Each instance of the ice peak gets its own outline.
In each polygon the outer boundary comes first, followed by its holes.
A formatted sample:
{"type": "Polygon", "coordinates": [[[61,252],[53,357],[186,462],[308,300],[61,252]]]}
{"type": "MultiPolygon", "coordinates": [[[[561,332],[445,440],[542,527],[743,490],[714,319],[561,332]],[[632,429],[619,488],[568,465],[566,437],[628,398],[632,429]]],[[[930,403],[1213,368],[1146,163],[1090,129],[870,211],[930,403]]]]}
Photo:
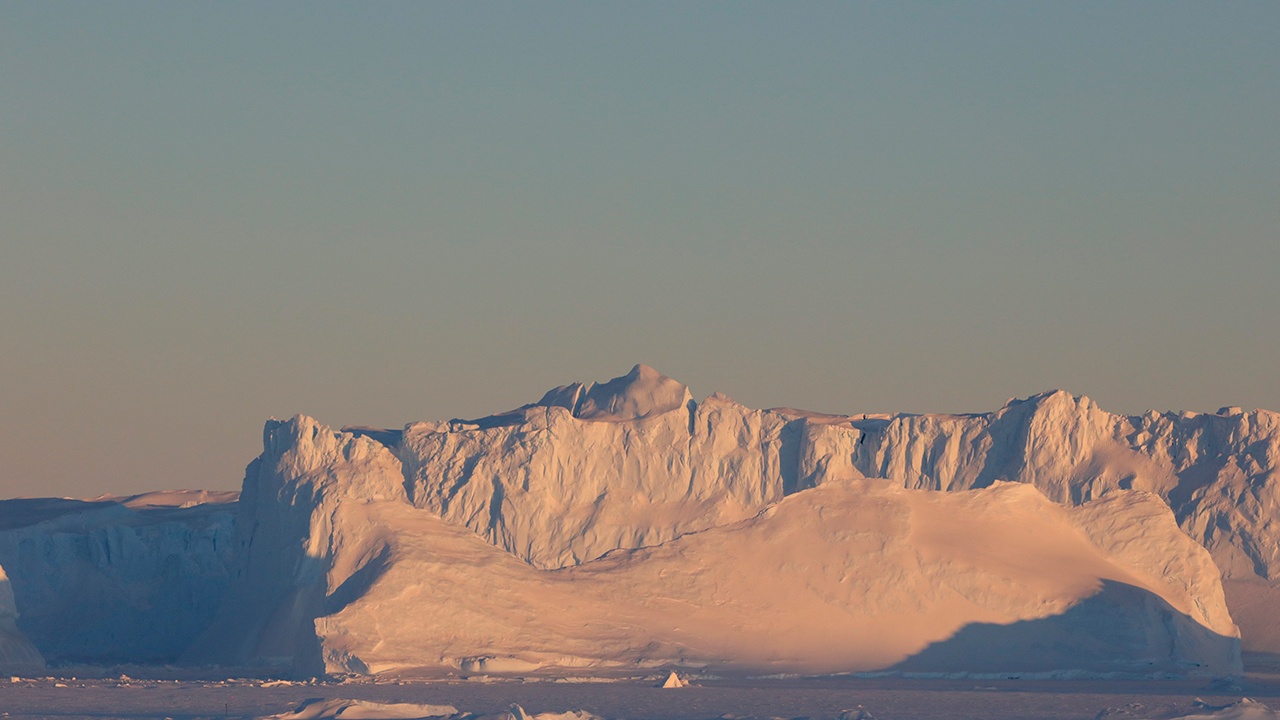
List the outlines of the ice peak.
{"type": "Polygon", "coordinates": [[[555,388],[544,395],[536,405],[567,407],[575,417],[586,420],[609,422],[625,422],[643,419],[686,407],[692,396],[686,386],[645,364],[637,364],[626,374],[602,383],[576,383],[555,388]]]}
{"type": "Polygon", "coordinates": [[[1020,407],[1030,412],[1041,413],[1046,412],[1053,414],[1064,412],[1070,413],[1080,411],[1097,410],[1098,406],[1088,397],[1084,395],[1076,395],[1068,391],[1060,389],[1053,389],[1022,398],[1009,398],[1000,411],[1006,411],[1020,407]]]}

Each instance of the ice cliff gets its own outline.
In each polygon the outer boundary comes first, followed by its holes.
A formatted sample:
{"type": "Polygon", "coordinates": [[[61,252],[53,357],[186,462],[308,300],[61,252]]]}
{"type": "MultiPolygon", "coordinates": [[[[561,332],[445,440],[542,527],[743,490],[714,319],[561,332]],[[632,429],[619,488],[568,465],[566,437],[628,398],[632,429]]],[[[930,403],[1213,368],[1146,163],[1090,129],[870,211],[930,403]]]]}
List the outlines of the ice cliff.
{"type": "MultiPolygon", "coordinates": [[[[412,503],[477,532],[497,545],[539,568],[555,568],[597,558],[610,550],[659,544],[678,535],[744,519],[794,489],[798,429],[780,415],[748,409],[720,396],[695,405],[682,385],[664,413],[647,412],[625,421],[615,412],[607,421],[576,417],[570,409],[557,404],[529,406],[497,417],[472,422],[416,423],[405,428],[395,451],[403,463],[407,493],[412,503]]],[[[653,371],[639,368],[631,374],[642,376],[653,371]]]]}
{"type": "Polygon", "coordinates": [[[1270,580],[1280,574],[1280,414],[1227,407],[1212,415],[1188,412],[1121,416],[1104,411],[1088,399],[1059,391],[1010,402],[994,413],[974,415],[904,415],[846,419],[808,428],[807,471],[822,476],[834,473],[887,478],[910,488],[952,490],[986,486],[996,479],[1032,484],[1058,503],[1078,504],[1120,488],[1152,491],[1170,505],[1184,530],[1210,551],[1225,578],[1270,580]]]}
{"type": "Polygon", "coordinates": [[[16,623],[18,615],[16,604],[7,574],[0,567],[0,670],[8,672],[20,672],[44,667],[44,659],[32,643],[18,628],[16,623]]]}
{"type": "Polygon", "coordinates": [[[290,421],[269,421],[264,429],[264,452],[248,466],[240,498],[234,545],[237,559],[233,582],[214,624],[186,651],[187,662],[235,665],[290,667],[304,674],[321,672],[314,618],[332,613],[359,594],[361,577],[379,570],[377,555],[366,556],[360,538],[367,528],[336,522],[342,511],[379,500],[407,503],[400,462],[383,444],[367,437],[335,432],[301,415],[290,421]]]}
{"type": "Polygon", "coordinates": [[[51,499],[0,500],[0,565],[9,576],[0,582],[0,639],[11,624],[51,662],[107,663],[124,662],[173,662],[211,622],[229,581],[236,494],[196,491],[91,500],[51,499]]]}
{"type": "Polygon", "coordinates": [[[997,480],[1029,483],[1057,502],[1076,505],[1116,489],[1150,490],[1169,504],[1186,533],[1209,549],[1226,579],[1274,579],[1280,572],[1280,414],[1227,408],[1215,414],[1173,413],[1120,416],[1103,411],[1088,399],[1059,391],[1010,402],[996,412],[970,415],[820,415],[791,410],[752,410],[718,394],[696,404],[685,387],[642,365],[629,374],[602,385],[558,388],[533,405],[479,420],[411,424],[389,444],[403,464],[410,501],[466,526],[538,567],[559,567],[592,559],[614,549],[654,544],[687,532],[742,518],[788,494],[834,478],[881,477],[911,489],[958,490],[985,487],[997,480]],[[591,392],[609,388],[603,416],[591,392]]]}

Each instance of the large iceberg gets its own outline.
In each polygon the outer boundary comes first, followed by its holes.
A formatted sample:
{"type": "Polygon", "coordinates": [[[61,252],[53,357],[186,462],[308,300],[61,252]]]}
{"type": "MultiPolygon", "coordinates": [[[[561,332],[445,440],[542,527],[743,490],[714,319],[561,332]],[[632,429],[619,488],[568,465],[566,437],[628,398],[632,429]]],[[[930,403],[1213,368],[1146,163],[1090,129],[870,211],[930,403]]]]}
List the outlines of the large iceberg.
{"type": "Polygon", "coordinates": [[[519,408],[477,419],[413,423],[396,430],[327,427],[305,416],[265,424],[263,453],[249,465],[239,497],[46,501],[0,529],[0,561],[13,580],[17,632],[52,660],[215,663],[320,672],[529,672],[554,668],[705,667],[744,672],[881,672],[1227,674],[1240,671],[1240,622],[1246,648],[1280,648],[1267,608],[1280,575],[1276,503],[1280,421],[1265,410],[1113,416],[1086,399],[1058,391],[1008,403],[996,412],[968,415],[826,415],[790,409],[753,410],[718,394],[697,402],[686,386],[641,364],[613,381],[564,385],[519,408]],[[58,631],[66,618],[79,618],[76,633],[58,631]]]}
{"type": "MultiPolygon", "coordinates": [[[[242,565],[222,614],[190,657],[239,664],[287,664],[301,671],[405,672],[679,664],[773,671],[1230,672],[1239,669],[1239,644],[1211,555],[1184,533],[1158,488],[1128,477],[1075,494],[1055,492],[1054,471],[1029,477],[974,459],[980,455],[1011,469],[1012,443],[991,441],[1017,404],[991,416],[935,418],[939,427],[984,422],[952,456],[992,470],[954,469],[942,489],[971,491],[936,494],[905,473],[873,473],[874,460],[894,455],[895,427],[911,418],[833,417],[788,410],[754,411],[719,395],[695,403],[686,388],[644,366],[605,384],[558,387],[536,403],[478,420],[411,424],[401,431],[332,430],[305,416],[267,423],[263,451],[246,476],[236,540],[242,565]]],[[[1032,405],[1058,402],[1051,395],[1031,400],[1032,405]]]]}

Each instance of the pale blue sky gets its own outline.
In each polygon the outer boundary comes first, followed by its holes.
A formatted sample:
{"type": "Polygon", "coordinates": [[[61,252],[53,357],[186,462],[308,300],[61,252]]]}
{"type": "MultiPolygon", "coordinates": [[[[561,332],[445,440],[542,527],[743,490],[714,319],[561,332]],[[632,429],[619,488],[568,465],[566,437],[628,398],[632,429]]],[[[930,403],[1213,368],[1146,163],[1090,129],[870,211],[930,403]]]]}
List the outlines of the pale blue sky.
{"type": "Polygon", "coordinates": [[[570,380],[607,379],[645,361],[705,395],[720,390],[751,406],[789,405],[836,412],[992,410],[1011,397],[1062,387],[1119,412],[1280,405],[1280,2],[1179,3],[1023,3],[14,3],[0,8],[0,495],[84,495],[172,487],[237,488],[266,418],[304,412],[336,426],[476,416],[518,405],[570,380]]]}

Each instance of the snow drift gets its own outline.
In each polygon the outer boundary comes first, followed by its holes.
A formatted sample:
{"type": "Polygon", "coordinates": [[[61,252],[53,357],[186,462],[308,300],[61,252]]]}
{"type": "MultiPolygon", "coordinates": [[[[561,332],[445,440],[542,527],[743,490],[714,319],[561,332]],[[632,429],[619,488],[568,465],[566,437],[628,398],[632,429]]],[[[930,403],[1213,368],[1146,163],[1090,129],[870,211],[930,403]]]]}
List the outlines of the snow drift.
{"type": "Polygon", "coordinates": [[[1227,407],[1215,414],[1173,413],[1120,416],[1103,411],[1088,399],[1059,391],[1010,402],[993,413],[966,415],[822,415],[786,409],[752,410],[718,394],[696,404],[685,387],[642,365],[603,385],[573,385],[551,391],[538,403],[479,420],[410,424],[404,431],[382,435],[403,463],[410,501],[473,530],[538,567],[559,567],[592,559],[613,549],[654,544],[686,532],[741,519],[785,495],[832,478],[881,477],[910,488],[963,491],[1003,480],[1032,484],[1054,501],[1075,505],[1117,489],[1147,490],[1168,502],[1186,533],[1208,548],[1227,579],[1280,579],[1280,414],[1227,407]]]}

